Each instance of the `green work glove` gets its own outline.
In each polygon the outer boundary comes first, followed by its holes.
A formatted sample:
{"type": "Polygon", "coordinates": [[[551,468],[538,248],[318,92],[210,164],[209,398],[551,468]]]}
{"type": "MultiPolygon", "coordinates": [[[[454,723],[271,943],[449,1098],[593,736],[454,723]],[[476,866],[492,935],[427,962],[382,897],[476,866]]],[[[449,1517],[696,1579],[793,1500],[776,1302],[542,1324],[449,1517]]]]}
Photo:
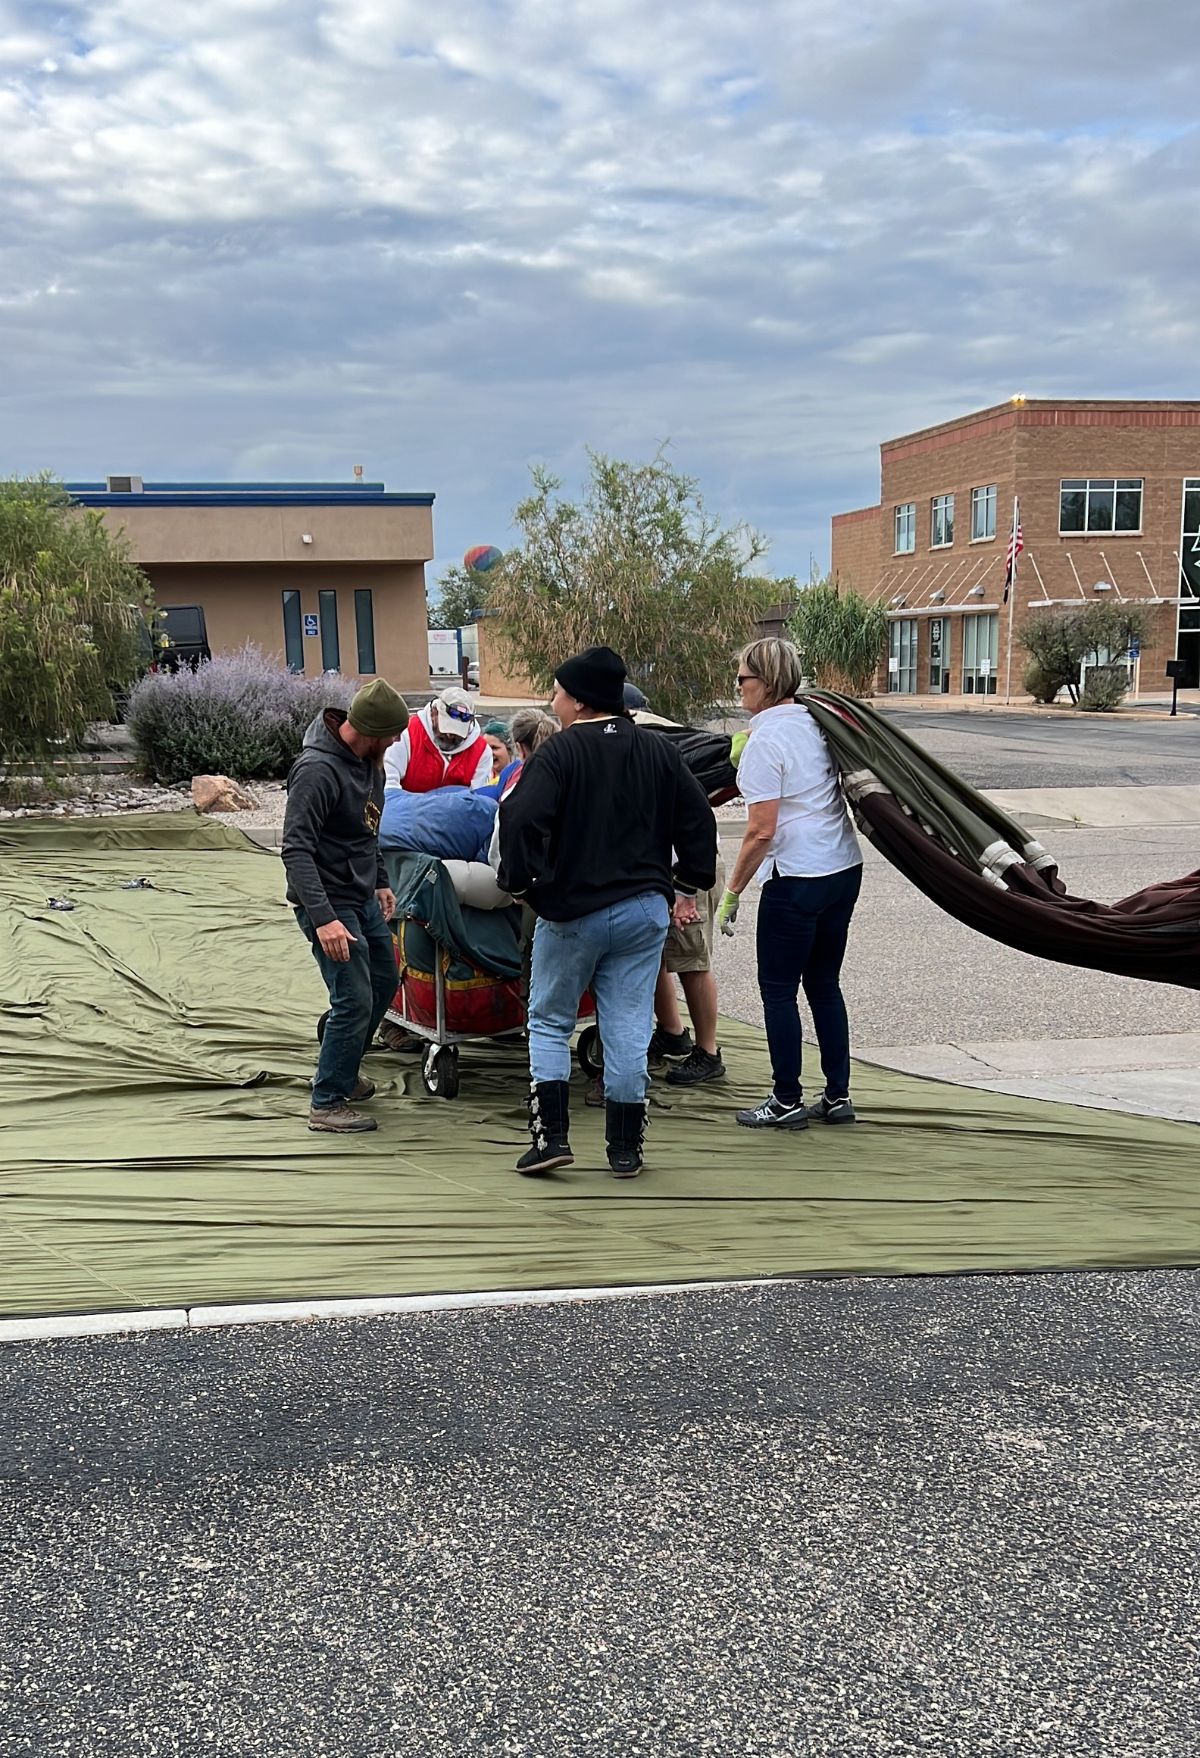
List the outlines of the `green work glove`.
{"type": "Polygon", "coordinates": [[[747,742],[750,736],[749,731],[744,731],[733,736],[731,740],[730,757],[731,764],[736,770],[739,764],[747,742]]]}
{"type": "Polygon", "coordinates": [[[718,909],[717,920],[721,933],[727,936],[733,936],[740,903],[739,895],[730,890],[725,890],[718,909]]]}

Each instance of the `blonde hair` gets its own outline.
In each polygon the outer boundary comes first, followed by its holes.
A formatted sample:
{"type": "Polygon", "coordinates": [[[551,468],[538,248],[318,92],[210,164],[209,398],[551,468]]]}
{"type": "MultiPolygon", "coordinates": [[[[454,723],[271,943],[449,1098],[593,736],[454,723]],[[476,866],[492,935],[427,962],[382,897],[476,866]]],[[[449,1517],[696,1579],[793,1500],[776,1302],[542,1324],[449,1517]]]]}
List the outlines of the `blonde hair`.
{"type": "Polygon", "coordinates": [[[559,723],[553,715],[539,708],[522,708],[513,715],[509,728],[514,744],[530,755],[559,730],[559,723]]]}
{"type": "Polygon", "coordinates": [[[779,637],[763,637],[751,643],[742,650],[738,665],[746,669],[763,683],[771,705],[794,699],[801,689],[803,680],[801,659],[797,648],[789,641],[779,637]]]}

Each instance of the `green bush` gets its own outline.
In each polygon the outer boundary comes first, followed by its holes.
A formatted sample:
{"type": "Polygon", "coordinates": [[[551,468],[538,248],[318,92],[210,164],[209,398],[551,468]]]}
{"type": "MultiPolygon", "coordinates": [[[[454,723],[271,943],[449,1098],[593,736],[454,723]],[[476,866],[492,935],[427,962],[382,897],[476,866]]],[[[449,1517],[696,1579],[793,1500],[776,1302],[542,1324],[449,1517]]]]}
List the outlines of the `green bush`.
{"type": "Polygon", "coordinates": [[[1094,668],[1101,652],[1110,664],[1126,657],[1133,639],[1146,640],[1149,629],[1147,613],[1137,605],[1081,602],[1079,606],[1062,609],[1035,609],[1020,631],[1020,638],[1042,675],[1044,689],[1052,694],[1037,699],[1050,701],[1064,687],[1073,702],[1078,703],[1081,664],[1088,660],[1094,668]]]}
{"type": "Polygon", "coordinates": [[[1045,672],[1041,663],[1036,659],[1032,659],[1027,663],[1022,676],[1022,687],[1036,702],[1050,704],[1056,700],[1063,685],[1058,675],[1045,672]]]}
{"type": "Polygon", "coordinates": [[[1089,669],[1079,702],[1079,707],[1084,711],[1106,712],[1115,710],[1123,700],[1128,690],[1128,677],[1124,666],[1113,665],[1109,666],[1096,666],[1089,669]]]}
{"type": "Polygon", "coordinates": [[[196,668],[144,677],[131,694],[125,720],[144,768],[157,780],[168,785],[188,781],[196,774],[217,773],[240,779],[270,779],[284,775],[300,750],[305,729],[325,707],[346,707],[354,685],[337,675],[307,679],[270,662],[259,649],[249,645],[235,655],[218,657],[196,668]]]}
{"type": "Polygon", "coordinates": [[[46,478],[0,482],[0,761],[47,764],[65,748],[79,745],[89,721],[111,718],[114,694],[130,685],[145,662],[147,642],[143,623],[153,603],[149,582],[130,557],[123,539],[106,528],[99,513],[75,507],[61,486],[46,478]]]}
{"type": "Polygon", "coordinates": [[[830,580],[808,586],[800,592],[789,632],[801,655],[805,674],[823,687],[859,697],[870,694],[888,639],[888,618],[886,608],[849,590],[841,592],[830,580]]]}

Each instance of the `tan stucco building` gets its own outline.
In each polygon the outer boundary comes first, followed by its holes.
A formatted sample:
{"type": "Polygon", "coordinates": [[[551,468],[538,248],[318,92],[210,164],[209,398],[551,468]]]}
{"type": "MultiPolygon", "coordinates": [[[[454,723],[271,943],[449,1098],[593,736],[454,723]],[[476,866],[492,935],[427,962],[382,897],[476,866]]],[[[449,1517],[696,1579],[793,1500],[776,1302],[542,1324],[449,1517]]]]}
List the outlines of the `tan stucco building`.
{"type": "Polygon", "coordinates": [[[145,483],[133,476],[66,485],[75,502],[101,510],[108,525],[124,530],[134,556],[151,580],[160,608],[201,606],[212,653],[230,653],[250,641],[292,668],[313,675],[335,668],[350,676],[386,676],[400,691],[426,692],[430,686],[424,565],[433,557],[432,493],[389,493],[381,483],[145,483]]]}

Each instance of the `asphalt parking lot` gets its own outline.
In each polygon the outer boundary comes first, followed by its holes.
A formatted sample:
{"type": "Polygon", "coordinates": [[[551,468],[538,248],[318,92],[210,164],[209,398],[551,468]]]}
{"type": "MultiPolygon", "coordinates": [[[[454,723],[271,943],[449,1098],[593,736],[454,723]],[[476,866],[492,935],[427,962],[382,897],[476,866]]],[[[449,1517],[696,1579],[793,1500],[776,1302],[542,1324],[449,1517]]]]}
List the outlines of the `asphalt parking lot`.
{"type": "Polygon", "coordinates": [[[970,711],[903,709],[878,699],[875,704],[906,732],[976,788],[1004,788],[1163,785],[1195,785],[1200,782],[1200,716],[1188,712],[1173,720],[1164,714],[1153,720],[1101,715],[1055,719],[1051,715],[982,710],[970,711]]]}
{"type": "Polygon", "coordinates": [[[1194,1390],[1200,1362],[1200,1274],[1145,1273],[805,1282],[574,1305],[16,1345],[1,1351],[4,1602],[0,1630],[0,1753],[6,1758],[696,1758],[1187,1758],[1200,1748],[1200,1532],[1194,1390]]]}

